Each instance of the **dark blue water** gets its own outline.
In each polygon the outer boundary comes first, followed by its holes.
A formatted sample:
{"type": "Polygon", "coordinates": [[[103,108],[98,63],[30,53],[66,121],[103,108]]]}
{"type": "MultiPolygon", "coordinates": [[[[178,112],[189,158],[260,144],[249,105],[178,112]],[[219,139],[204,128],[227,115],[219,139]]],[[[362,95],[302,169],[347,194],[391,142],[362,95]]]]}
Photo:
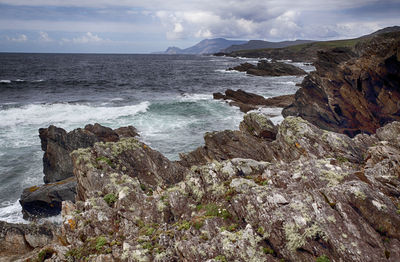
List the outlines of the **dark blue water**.
{"type": "Polygon", "coordinates": [[[19,205],[17,201],[24,187],[42,183],[42,154],[37,128],[47,127],[51,124],[70,130],[95,122],[114,128],[133,124],[140,132],[142,140],[171,159],[178,159],[178,153],[191,151],[203,143],[203,134],[208,131],[228,129],[236,129],[243,115],[238,109],[212,99],[212,92],[223,92],[228,88],[235,89],[239,88],[266,96],[273,96],[294,93],[297,89],[295,84],[303,79],[296,77],[256,77],[237,72],[229,72],[224,69],[249,60],[233,58],[185,55],[114,55],[74,54],[0,54],[0,220],[22,221],[19,205]]]}

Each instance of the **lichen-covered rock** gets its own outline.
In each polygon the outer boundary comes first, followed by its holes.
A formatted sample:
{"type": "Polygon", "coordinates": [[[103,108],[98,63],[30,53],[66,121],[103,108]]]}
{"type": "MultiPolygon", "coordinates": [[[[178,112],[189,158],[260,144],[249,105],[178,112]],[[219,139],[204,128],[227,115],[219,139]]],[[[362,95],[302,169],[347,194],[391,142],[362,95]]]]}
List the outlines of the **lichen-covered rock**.
{"type": "Polygon", "coordinates": [[[67,133],[64,129],[56,127],[52,125],[47,128],[43,128],[39,129],[39,136],[41,140],[42,150],[45,151],[43,158],[43,162],[44,182],[47,184],[25,188],[21,196],[20,202],[25,219],[32,219],[57,215],[61,212],[61,201],[75,201],[76,191],[76,180],[73,175],[73,167],[70,153],[75,149],[92,147],[95,142],[116,142],[123,138],[133,137],[138,136],[137,130],[131,126],[123,127],[113,130],[97,123],[93,125],[86,125],[84,129],[78,128],[67,133]]]}
{"type": "Polygon", "coordinates": [[[240,123],[239,128],[241,131],[246,132],[252,135],[262,138],[273,140],[276,138],[277,130],[277,128],[272,122],[266,115],[262,113],[253,112],[245,115],[243,121],[240,123]]]}
{"type": "Polygon", "coordinates": [[[398,136],[399,123],[395,122],[378,130],[376,136],[361,135],[352,139],[343,135],[320,130],[303,119],[289,117],[279,126],[276,140],[262,144],[271,150],[273,157],[267,161],[258,161],[253,159],[237,158],[216,161],[211,159],[204,165],[193,166],[189,169],[181,169],[174,163],[155,160],[162,157],[144,144],[132,139],[124,140],[114,143],[97,143],[93,148],[73,152],[74,170],[81,192],[77,203],[65,202],[63,206],[63,236],[69,250],[64,256],[70,260],[109,261],[314,261],[318,258],[333,261],[398,261],[400,257],[400,207],[399,164],[400,146],[398,136]],[[183,174],[172,182],[169,173],[177,173],[180,169],[183,174]],[[160,163],[167,166],[163,169],[158,169],[160,163]],[[140,157],[147,160],[139,161],[140,157]]]}
{"type": "Polygon", "coordinates": [[[0,261],[15,261],[19,259],[25,255],[30,253],[35,249],[40,249],[56,240],[56,227],[49,223],[41,225],[29,224],[12,224],[0,221],[0,261]]]}

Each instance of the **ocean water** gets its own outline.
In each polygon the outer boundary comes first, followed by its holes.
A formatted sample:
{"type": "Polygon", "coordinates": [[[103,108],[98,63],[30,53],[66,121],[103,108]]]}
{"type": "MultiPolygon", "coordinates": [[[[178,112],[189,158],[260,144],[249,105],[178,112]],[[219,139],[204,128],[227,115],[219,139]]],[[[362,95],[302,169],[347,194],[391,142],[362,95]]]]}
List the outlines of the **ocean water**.
{"type": "MultiPolygon", "coordinates": [[[[18,200],[24,188],[34,185],[43,184],[42,157],[38,128],[54,125],[69,130],[90,124],[97,123],[114,128],[130,125],[136,126],[140,133],[140,139],[172,160],[177,160],[179,152],[189,152],[203,144],[203,134],[208,131],[231,129],[237,129],[243,115],[237,108],[231,107],[225,102],[212,99],[212,92],[224,92],[227,88],[244,90],[269,97],[294,93],[298,88],[294,85],[302,81],[302,77],[257,77],[234,71],[228,71],[224,69],[246,62],[257,63],[255,59],[186,55],[107,55],[85,54],[0,54],[0,220],[11,222],[27,222],[22,219],[21,210],[18,200]]],[[[309,71],[313,67],[295,64],[309,71]]],[[[276,115],[280,110],[272,109],[276,115]]]]}

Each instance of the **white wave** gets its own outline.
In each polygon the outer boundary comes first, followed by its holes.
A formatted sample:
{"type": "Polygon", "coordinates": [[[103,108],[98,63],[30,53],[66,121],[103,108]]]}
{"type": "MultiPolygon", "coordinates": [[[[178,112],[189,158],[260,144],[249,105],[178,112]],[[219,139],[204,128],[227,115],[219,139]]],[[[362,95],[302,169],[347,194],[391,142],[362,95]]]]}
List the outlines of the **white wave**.
{"type": "Polygon", "coordinates": [[[136,105],[117,107],[96,107],[88,105],[76,104],[66,104],[62,103],[52,104],[31,104],[23,107],[6,109],[0,111],[0,127],[25,126],[38,125],[42,127],[52,124],[64,127],[77,124],[95,122],[102,122],[135,115],[141,112],[146,112],[150,104],[148,101],[146,101],[136,105]]]}
{"type": "Polygon", "coordinates": [[[122,101],[125,99],[118,97],[116,98],[114,98],[109,101],[122,101]]]}
{"type": "Polygon", "coordinates": [[[0,80],[0,84],[10,84],[11,82],[11,80],[0,80]]]}
{"type": "Polygon", "coordinates": [[[39,79],[38,80],[34,80],[31,82],[35,83],[42,82],[45,80],[43,79],[39,79]]]}
{"type": "Polygon", "coordinates": [[[25,80],[20,79],[16,79],[15,82],[25,82],[25,80]]]}
{"type": "Polygon", "coordinates": [[[228,74],[237,73],[244,74],[247,72],[242,72],[235,70],[218,69],[217,69],[215,70],[214,71],[214,72],[223,73],[230,73],[228,74]]]}
{"type": "Polygon", "coordinates": [[[0,212],[0,221],[5,221],[9,223],[29,223],[29,221],[23,219],[22,214],[22,208],[18,201],[11,203],[7,201],[1,203],[0,212]]]}
{"type": "Polygon", "coordinates": [[[276,84],[289,85],[296,85],[297,82],[291,81],[283,81],[281,82],[276,82],[276,84]]]}
{"type": "Polygon", "coordinates": [[[193,101],[208,100],[212,100],[213,98],[214,97],[210,94],[194,94],[184,93],[178,98],[182,101],[193,101]]]}

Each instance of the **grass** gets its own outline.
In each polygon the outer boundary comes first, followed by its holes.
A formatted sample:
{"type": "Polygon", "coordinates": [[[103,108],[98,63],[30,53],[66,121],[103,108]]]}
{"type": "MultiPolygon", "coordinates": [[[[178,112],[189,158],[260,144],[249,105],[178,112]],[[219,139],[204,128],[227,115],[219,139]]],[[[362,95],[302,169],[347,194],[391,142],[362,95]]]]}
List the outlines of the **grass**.
{"type": "Polygon", "coordinates": [[[110,206],[111,206],[117,201],[117,197],[112,193],[108,193],[110,194],[105,195],[103,198],[106,203],[110,206]]]}

